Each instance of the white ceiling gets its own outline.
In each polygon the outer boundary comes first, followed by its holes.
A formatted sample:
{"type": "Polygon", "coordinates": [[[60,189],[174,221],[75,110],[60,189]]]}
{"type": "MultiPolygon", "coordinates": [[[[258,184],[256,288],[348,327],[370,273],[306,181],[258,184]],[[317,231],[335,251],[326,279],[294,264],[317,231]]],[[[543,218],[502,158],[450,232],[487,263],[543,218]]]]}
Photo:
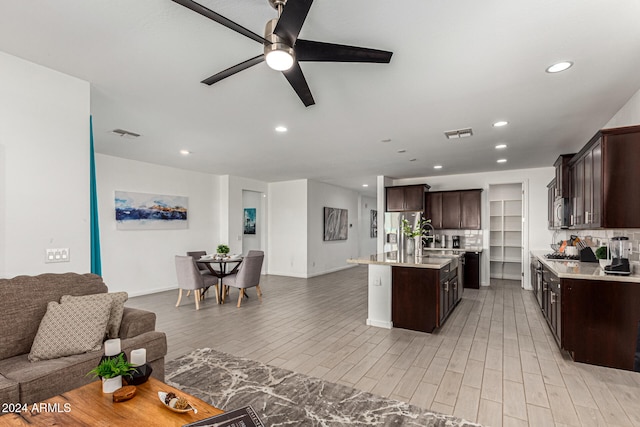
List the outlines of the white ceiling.
{"type": "MultiPolygon", "coordinates": [[[[231,174],[270,182],[307,178],[361,190],[364,182],[374,189],[376,174],[399,178],[550,166],[559,154],[576,151],[623,106],[640,87],[640,0],[406,0],[399,2],[372,0],[316,0],[301,31],[300,38],[394,51],[390,64],[301,63],[317,105],[305,108],[282,75],[263,63],[208,87],[199,81],[262,52],[262,46],[169,0],[0,0],[0,50],[90,82],[96,151],[110,155],[217,174],[231,174]],[[474,137],[447,141],[442,132],[472,126],[474,137]],[[559,74],[544,73],[546,67],[560,60],[574,61],[574,68],[559,74]],[[110,133],[116,127],[142,134],[138,139],[121,138],[110,133]],[[276,125],[286,125],[290,131],[280,135],[273,130],[276,125]],[[496,120],[509,120],[508,127],[492,128],[496,120]],[[509,146],[500,153],[492,147],[501,142],[509,146]],[[192,150],[191,156],[180,156],[180,149],[192,150]],[[509,159],[505,165],[495,163],[500,156],[509,159]],[[435,171],[433,165],[442,163],[443,169],[435,171]]],[[[277,16],[266,0],[201,0],[202,4],[261,35],[266,21],[277,16]]]]}

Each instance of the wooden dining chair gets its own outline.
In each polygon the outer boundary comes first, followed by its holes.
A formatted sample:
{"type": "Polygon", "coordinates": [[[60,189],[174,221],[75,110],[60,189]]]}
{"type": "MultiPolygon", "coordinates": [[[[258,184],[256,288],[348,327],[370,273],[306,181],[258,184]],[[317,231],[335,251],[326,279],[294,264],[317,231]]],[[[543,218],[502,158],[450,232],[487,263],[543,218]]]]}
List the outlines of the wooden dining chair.
{"type": "Polygon", "coordinates": [[[207,290],[211,286],[216,286],[216,299],[218,302],[218,278],[212,275],[202,275],[199,271],[193,256],[185,256],[175,255],[175,263],[179,289],[179,294],[176,308],[180,305],[183,290],[194,290],[196,310],[199,310],[199,303],[203,296],[203,292],[207,290]]]}
{"type": "MultiPolygon", "coordinates": [[[[239,296],[237,306],[239,308],[245,293],[245,289],[252,287],[256,287],[257,294],[260,299],[262,295],[261,290],[259,285],[264,257],[264,251],[250,251],[244,258],[236,272],[223,278],[223,282],[224,286],[234,287],[239,289],[239,296]]],[[[224,304],[225,292],[223,292],[222,300],[224,304]]]]}

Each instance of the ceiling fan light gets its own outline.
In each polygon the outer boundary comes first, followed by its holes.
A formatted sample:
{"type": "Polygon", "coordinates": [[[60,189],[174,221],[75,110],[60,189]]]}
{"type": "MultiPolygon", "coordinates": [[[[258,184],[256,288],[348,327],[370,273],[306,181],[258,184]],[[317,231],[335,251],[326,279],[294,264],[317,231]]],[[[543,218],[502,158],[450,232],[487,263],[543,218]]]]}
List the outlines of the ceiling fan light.
{"type": "Polygon", "coordinates": [[[277,71],[285,71],[289,69],[293,66],[294,60],[293,56],[286,50],[275,49],[277,50],[270,50],[266,55],[266,62],[269,67],[277,71]]]}

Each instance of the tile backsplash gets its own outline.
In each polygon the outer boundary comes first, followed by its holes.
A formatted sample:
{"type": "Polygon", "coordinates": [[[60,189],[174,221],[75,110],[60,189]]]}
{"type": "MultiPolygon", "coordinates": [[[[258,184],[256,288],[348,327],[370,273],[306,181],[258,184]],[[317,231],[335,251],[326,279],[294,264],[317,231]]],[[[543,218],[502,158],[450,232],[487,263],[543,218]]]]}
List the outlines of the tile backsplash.
{"type": "Polygon", "coordinates": [[[451,247],[451,236],[455,235],[459,235],[461,238],[460,245],[464,248],[482,248],[483,244],[483,230],[462,230],[456,229],[452,230],[438,229],[436,231],[436,235],[448,235],[447,243],[447,247],[451,247]]]}
{"type": "Polygon", "coordinates": [[[581,238],[588,236],[591,236],[593,239],[599,246],[606,245],[611,237],[624,236],[628,237],[630,242],[631,242],[632,252],[629,259],[634,273],[640,273],[640,229],[600,229],[598,230],[563,230],[557,233],[557,240],[564,240],[568,239],[570,235],[576,235],[581,238]]]}

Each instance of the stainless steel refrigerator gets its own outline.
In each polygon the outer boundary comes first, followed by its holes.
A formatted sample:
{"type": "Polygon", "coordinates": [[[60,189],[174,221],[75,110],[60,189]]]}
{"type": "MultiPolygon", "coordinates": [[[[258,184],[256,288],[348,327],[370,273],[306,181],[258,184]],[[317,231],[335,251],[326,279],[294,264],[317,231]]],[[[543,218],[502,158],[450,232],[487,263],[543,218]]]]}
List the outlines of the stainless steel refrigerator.
{"type": "Polygon", "coordinates": [[[397,251],[399,245],[404,245],[405,238],[404,233],[401,232],[402,228],[402,219],[407,219],[412,227],[415,228],[418,224],[421,218],[422,213],[420,210],[415,212],[385,212],[384,217],[384,223],[385,243],[383,248],[385,252],[397,251]]]}

